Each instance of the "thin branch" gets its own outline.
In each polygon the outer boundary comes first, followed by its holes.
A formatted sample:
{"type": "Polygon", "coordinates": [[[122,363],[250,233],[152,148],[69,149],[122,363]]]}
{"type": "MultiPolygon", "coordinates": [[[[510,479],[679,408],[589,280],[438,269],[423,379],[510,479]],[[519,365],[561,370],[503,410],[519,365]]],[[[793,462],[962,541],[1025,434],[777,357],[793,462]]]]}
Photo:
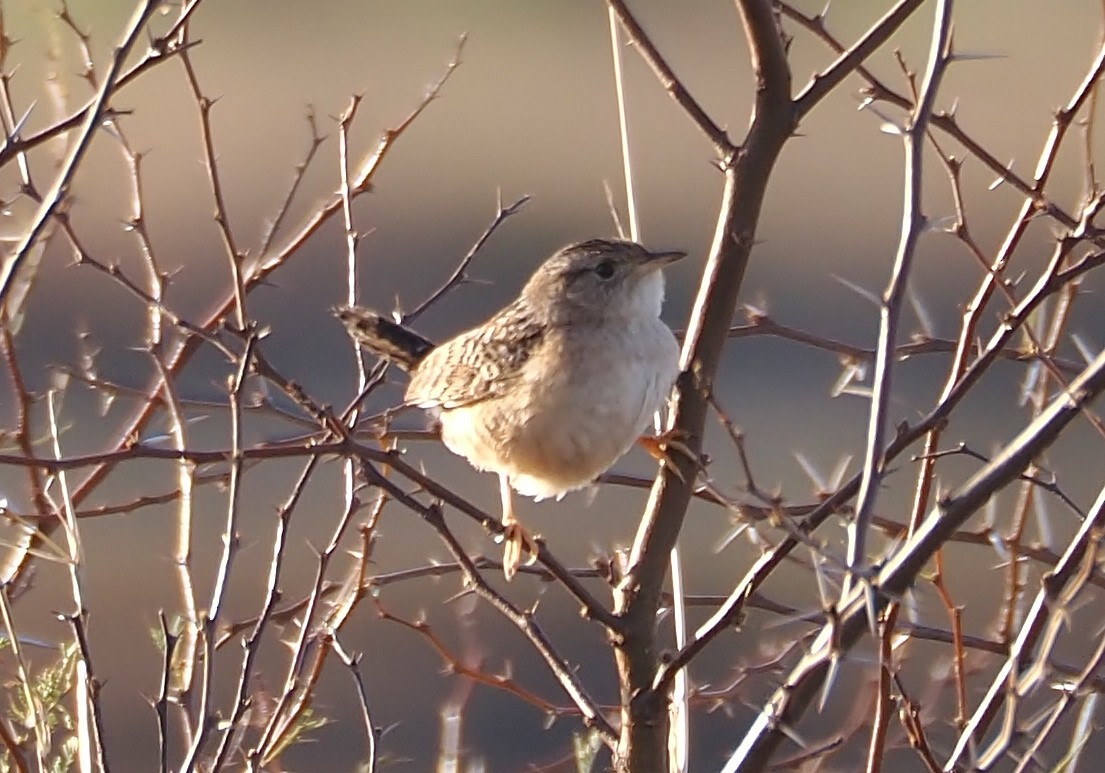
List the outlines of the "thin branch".
{"type": "Polygon", "coordinates": [[[772,754],[820,691],[833,663],[856,644],[866,631],[871,602],[878,610],[891,600],[898,599],[910,588],[923,568],[952,532],[958,529],[1001,488],[1013,480],[1060,435],[1067,425],[1081,414],[1083,406],[1098,396],[1105,388],[1105,352],[1103,352],[1072,382],[1071,389],[1058,395],[1041,415],[1006,445],[992,461],[936,506],[913,536],[882,564],[869,587],[877,590],[871,599],[864,587],[858,587],[839,605],[837,616],[821,630],[807,655],[802,658],[764,706],[724,770],[729,771],[758,768],[772,754]]]}
{"type": "Polygon", "coordinates": [[[430,307],[455,288],[469,280],[467,270],[472,261],[488,240],[507,219],[521,211],[531,198],[529,195],[523,195],[505,208],[500,195],[497,201],[496,213],[492,220],[465,255],[458,263],[446,281],[411,311],[403,314],[402,322],[406,324],[412,323],[430,307]]]}
{"type": "Polygon", "coordinates": [[[372,714],[368,704],[367,690],[360,666],[362,655],[348,652],[335,636],[330,645],[349,671],[355,686],[362,719],[364,725],[367,749],[366,756],[360,762],[364,773],[375,773],[378,761],[378,754],[377,731],[372,719],[372,714]]]}
{"type": "MultiPolygon", "coordinates": [[[[771,170],[796,122],[790,98],[790,72],[773,10],[767,0],[742,0],[738,3],[751,51],[753,69],[758,82],[754,118],[741,153],[735,154],[728,140],[689,99],[679,100],[689,115],[711,138],[722,160],[725,182],[715,235],[694,306],[681,360],[682,371],[675,386],[669,429],[678,434],[692,455],[699,453],[713,377],[721,355],[755,237],[755,230],[771,170]]],[[[628,572],[617,588],[614,608],[624,619],[626,638],[616,649],[623,710],[622,735],[614,761],[619,770],[658,770],[666,767],[667,695],[651,690],[657,667],[654,625],[670,554],[681,529],[699,462],[681,455],[662,466],[631,550],[628,572]]],[[[628,36],[658,73],[669,92],[677,96],[686,93],[659,58],[640,26],[623,23],[628,36]]],[[[619,17],[629,17],[622,5],[619,17]]]]}
{"type": "MultiPolygon", "coordinates": [[[[68,117],[26,137],[7,137],[0,149],[0,167],[6,166],[12,159],[77,128],[85,122],[96,103],[95,95],[89,103],[68,117]]],[[[183,51],[199,45],[201,41],[196,40],[185,43],[173,40],[173,34],[152,40],[151,48],[142,59],[119,77],[115,85],[114,91],[120,90],[154,67],[169,60],[183,51]]],[[[202,0],[192,0],[178,19],[178,23],[197,8],[202,0]]]]}
{"type": "Polygon", "coordinates": [[[611,1],[608,5],[608,15],[611,43],[615,91],[619,122],[619,133],[626,198],[626,208],[629,225],[629,238],[639,242],[641,239],[635,186],[633,180],[626,98],[617,16],[616,3],[611,1]]]}
{"type": "MultiPolygon", "coordinates": [[[[1036,647],[1046,626],[1058,615],[1061,623],[1067,621],[1062,609],[1068,604],[1070,594],[1080,591],[1088,576],[1086,570],[1092,571],[1100,550],[1100,542],[1105,529],[1105,487],[1099,493],[1098,498],[1062,557],[1052,570],[1041,578],[1040,587],[1031,606],[1020,625],[1019,632],[1002,667],[992,680],[984,698],[960,735],[947,765],[955,765],[968,749],[981,741],[981,736],[1001,706],[1009,680],[1021,680],[1019,691],[1024,692],[1024,685],[1029,676],[1024,670],[1031,660],[1039,658],[1036,647]]],[[[980,760],[982,767],[987,767],[985,753],[980,760]]]]}
{"type": "MultiPolygon", "coordinates": [[[[354,194],[360,195],[368,191],[377,172],[397,141],[437,96],[459,64],[459,56],[463,43],[463,37],[456,53],[443,74],[411,112],[392,129],[385,131],[373,151],[365,157],[354,180],[354,194]]],[[[307,240],[341,209],[340,196],[335,196],[309,216],[306,223],[279,249],[258,261],[249,271],[246,280],[247,292],[263,284],[270,274],[289,260],[307,240]]],[[[151,388],[140,406],[123,421],[111,443],[117,451],[124,452],[154,417],[160,404],[160,378],[151,388]]],[[[192,336],[166,354],[166,370],[173,377],[182,371],[199,349],[203,338],[192,336]]],[[[110,462],[94,468],[73,492],[73,505],[78,506],[95,491],[112,470],[110,462]]],[[[235,293],[229,293],[198,328],[210,334],[235,308],[235,293]]],[[[22,552],[5,559],[4,574],[13,577],[26,569],[29,553],[22,552]]],[[[194,0],[182,13],[194,9],[200,0],[194,0]]]]}
{"type": "Polygon", "coordinates": [[[709,140],[713,146],[719,160],[726,164],[736,150],[726,132],[712,120],[679,79],[626,6],[623,0],[607,0],[608,6],[617,17],[626,33],[629,42],[636,47],[644,60],[653,71],[661,85],[709,140]]]}
{"type": "Polygon", "coordinates": [[[283,223],[289,212],[296,195],[310,165],[326,137],[319,134],[314,109],[309,107],[306,118],[310,134],[310,143],[304,158],[295,167],[292,181],[274,216],[271,220],[261,240],[259,255],[267,255],[283,223]]]}
{"type": "MultiPolygon", "coordinates": [[[[922,4],[924,0],[899,0],[900,1],[878,21],[847,51],[843,51],[837,60],[825,71],[814,76],[806,87],[794,100],[795,108],[799,117],[804,117],[825,97],[830,93],[849,75],[855,71],[879,48],[886,43],[889,38],[903,23],[907,21],[922,4]]],[[[785,10],[787,4],[780,4],[785,10]]]]}
{"type": "MultiPolygon", "coordinates": [[[[447,672],[500,691],[505,692],[534,707],[546,715],[555,716],[567,714],[578,715],[578,709],[569,709],[555,704],[521,685],[512,676],[491,674],[478,667],[467,664],[463,657],[452,651],[443,639],[435,633],[432,627],[423,620],[408,620],[387,610],[378,599],[374,600],[378,615],[381,619],[395,623],[422,636],[444,662],[447,672]]],[[[464,565],[454,564],[455,571],[464,573],[464,565]]]]}
{"type": "Polygon", "coordinates": [[[371,464],[365,463],[363,469],[366,478],[386,491],[399,502],[418,513],[434,528],[464,572],[466,585],[481,598],[488,602],[518,629],[531,643],[550,669],[557,681],[580,710],[585,721],[600,732],[610,747],[616,743],[617,735],[586,691],[576,673],[553,648],[531,613],[518,608],[490,586],[475,566],[446,524],[440,507],[436,505],[424,506],[377,471],[371,464]]]}
{"type": "Polygon", "coordinates": [[[136,7],[120,43],[114,50],[111,63],[103,77],[100,89],[84,116],[84,121],[68,155],[46,193],[30,226],[22,235],[19,242],[0,270],[0,308],[4,308],[15,277],[43,232],[47,224],[66,196],[74,175],[107,111],[109,102],[118,86],[119,75],[125,61],[151,16],[160,4],[159,0],[145,0],[136,7]]]}
{"type": "MultiPolygon", "coordinates": [[[[237,330],[245,330],[247,317],[245,308],[246,278],[243,269],[244,256],[237,245],[229,220],[229,216],[222,185],[210,116],[215,101],[204,95],[188,51],[183,51],[180,56],[188,86],[198,110],[200,122],[200,133],[204,154],[204,160],[211,196],[214,203],[214,217],[222,241],[231,279],[235,325],[237,330]]],[[[182,32],[187,35],[187,26],[182,32]]]]}
{"type": "MultiPolygon", "coordinates": [[[[733,338],[746,338],[764,336],[773,337],[802,344],[824,351],[834,353],[848,360],[858,362],[873,362],[878,354],[876,349],[856,345],[783,324],[760,312],[748,311],[747,316],[749,321],[745,324],[731,327],[728,334],[733,338]]],[[[959,342],[951,339],[931,338],[920,338],[896,345],[893,356],[903,361],[919,355],[953,353],[959,350],[959,342]]],[[[1039,350],[1022,347],[1003,348],[999,353],[999,357],[1015,362],[1032,362],[1047,359],[1067,375],[1079,373],[1084,364],[1070,359],[1056,358],[1039,350]]]]}
{"type": "MultiPolygon", "coordinates": [[[[862,477],[853,521],[849,524],[847,561],[851,572],[865,573],[867,566],[866,541],[875,504],[885,473],[884,454],[899,322],[917,245],[925,226],[925,217],[921,209],[923,154],[928,122],[944,72],[951,57],[951,0],[941,0],[937,6],[928,63],[916,107],[903,137],[905,154],[904,199],[899,243],[889,283],[882,297],[879,334],[862,477]]],[[[848,576],[841,595],[848,595],[853,578],[848,576]]]]}

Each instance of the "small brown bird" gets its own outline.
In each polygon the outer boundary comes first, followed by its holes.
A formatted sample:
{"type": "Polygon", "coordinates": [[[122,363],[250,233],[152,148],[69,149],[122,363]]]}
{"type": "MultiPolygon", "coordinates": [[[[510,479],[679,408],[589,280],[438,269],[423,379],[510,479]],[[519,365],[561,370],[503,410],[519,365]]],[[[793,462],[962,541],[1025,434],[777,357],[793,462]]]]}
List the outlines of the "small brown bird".
{"type": "Polygon", "coordinates": [[[428,409],[439,417],[444,445],[477,468],[499,474],[505,532],[504,574],[510,580],[520,565],[523,549],[536,556],[537,544],[515,517],[510,488],[539,500],[586,486],[613,465],[640,436],[666,398],[678,373],[678,346],[671,329],[659,318],[664,292],[662,268],[685,255],[676,251],[652,252],[632,241],[595,239],[563,247],[538,268],[515,300],[485,322],[437,346],[408,328],[361,307],[342,307],[334,310],[354,339],[375,355],[393,361],[411,373],[405,403],[428,409]]]}

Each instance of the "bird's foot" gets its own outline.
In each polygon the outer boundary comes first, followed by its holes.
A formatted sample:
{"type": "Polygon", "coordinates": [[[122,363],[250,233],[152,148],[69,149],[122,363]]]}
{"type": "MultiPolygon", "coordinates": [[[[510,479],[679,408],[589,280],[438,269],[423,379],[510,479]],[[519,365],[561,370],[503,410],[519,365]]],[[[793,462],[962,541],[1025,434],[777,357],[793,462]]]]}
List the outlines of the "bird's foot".
{"type": "Polygon", "coordinates": [[[673,461],[671,455],[671,451],[677,451],[693,462],[697,469],[703,469],[705,465],[701,456],[694,452],[687,443],[688,435],[684,430],[672,429],[656,435],[645,435],[638,438],[638,443],[655,459],[663,464],[666,468],[677,476],[684,483],[688,483],[683,473],[673,461]]]}
{"type": "Polygon", "coordinates": [[[522,563],[523,555],[528,553],[526,560],[527,566],[535,561],[539,551],[539,545],[534,535],[517,520],[510,520],[504,523],[504,530],[500,538],[504,546],[503,570],[506,581],[512,580],[522,563]]]}

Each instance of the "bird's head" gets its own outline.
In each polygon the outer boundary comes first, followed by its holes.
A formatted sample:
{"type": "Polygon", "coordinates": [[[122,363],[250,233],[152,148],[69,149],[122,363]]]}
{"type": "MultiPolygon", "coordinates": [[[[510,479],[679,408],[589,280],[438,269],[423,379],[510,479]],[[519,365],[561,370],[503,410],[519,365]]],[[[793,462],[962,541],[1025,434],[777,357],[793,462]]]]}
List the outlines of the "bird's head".
{"type": "Polygon", "coordinates": [[[521,296],[535,307],[549,310],[554,322],[565,319],[630,318],[638,316],[658,317],[664,293],[663,267],[685,256],[681,251],[651,251],[636,242],[620,240],[593,239],[564,247],[543,263],[522,290],[521,296]]]}

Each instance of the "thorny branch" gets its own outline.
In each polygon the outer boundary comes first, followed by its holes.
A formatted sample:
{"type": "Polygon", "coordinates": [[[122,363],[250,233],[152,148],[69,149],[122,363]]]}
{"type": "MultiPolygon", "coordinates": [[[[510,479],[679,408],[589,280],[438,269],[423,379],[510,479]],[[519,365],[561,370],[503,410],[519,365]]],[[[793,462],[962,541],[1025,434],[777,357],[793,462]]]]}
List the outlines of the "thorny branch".
{"type": "MultiPolygon", "coordinates": [[[[25,514],[4,503],[3,518],[29,542],[9,564],[14,582],[0,586],[0,603],[25,716],[13,723],[0,716],[0,750],[16,770],[49,767],[47,722],[32,693],[36,677],[10,603],[31,579],[29,556],[51,558],[68,573],[74,609],[66,613],[80,666],[77,725],[84,769],[108,766],[84,603],[80,519],[170,503],[177,509],[174,557],[181,619],[159,618],[165,648],[155,708],[161,770],[172,768],[171,749],[181,748],[183,769],[218,767],[240,759],[255,769],[272,765],[307,724],[328,662],[357,692],[370,767],[381,759],[367,685],[345,624],[369,597],[387,620],[417,631],[461,678],[509,694],[546,712],[584,717],[624,770],[664,770],[668,696],[676,677],[703,665],[699,654],[755,611],[773,617],[788,638],[754,662],[734,662],[731,678],[690,689],[687,706],[709,711],[753,699],[755,675],[784,684],[760,713],[729,769],[760,768],[784,737],[801,741],[796,725],[805,707],[828,692],[851,647],[877,625],[879,661],[869,692],[876,709],[774,765],[818,763],[869,731],[867,769],[877,770],[889,750],[909,744],[925,769],[936,770],[948,736],[930,721],[940,699],[954,690],[954,752],[945,767],[1015,761],[1020,770],[1044,758],[1060,719],[1102,687],[1103,645],[1077,666],[1056,656],[1064,625],[1100,595],[1101,498],[1084,517],[1078,485],[1053,473],[1043,450],[1078,416],[1097,422],[1086,403],[1103,388],[1105,363],[1077,341],[1084,363],[1067,346],[1074,310],[1090,301],[1083,284],[1105,262],[1092,134],[1092,99],[1105,66],[1105,47],[1098,49],[1081,83],[1057,115],[1031,178],[1018,175],[935,103],[934,71],[920,84],[898,54],[906,89],[896,91],[877,75],[872,56],[922,4],[901,0],[849,45],[831,35],[825,13],[811,16],[782,2],[737,1],[758,82],[750,130],[739,142],[686,86],[624,1],[608,0],[609,8],[666,92],[706,140],[723,180],[721,212],[687,334],[671,424],[694,458],[703,452],[706,415],[713,403],[734,456],[734,477],[714,459],[673,457],[652,479],[609,472],[600,483],[653,490],[631,554],[602,555],[589,567],[568,568],[542,543],[537,563],[521,572],[561,587],[609,637],[619,672],[619,706],[605,706],[533,611],[487,582],[499,563],[461,545],[454,512],[496,534],[501,523],[401,456],[407,443],[440,440],[434,432],[391,429],[391,413],[357,416],[384,368],[363,374],[358,397],[337,413],[269,362],[264,334],[248,317],[247,297],[339,211],[343,213],[353,299],[357,245],[352,202],[368,190],[398,137],[422,114],[460,62],[461,48],[422,102],[358,161],[350,146],[351,109],[341,122],[342,187],[291,230],[288,215],[323,138],[309,113],[310,143],[255,253],[230,229],[215,126],[194,66],[202,52],[187,27],[200,2],[192,0],[129,71],[119,48],[104,73],[95,70],[90,39],[63,4],[59,18],[74,39],[92,98],[86,106],[34,135],[24,136],[4,57],[12,42],[0,31],[0,115],[5,133],[0,165],[17,164],[19,193],[39,209],[7,269],[0,297],[53,232],[65,239],[82,271],[91,268],[147,312],[147,352],[156,377],[148,389],[133,389],[97,373],[89,340],[80,367],[58,366],[54,373],[136,407],[102,451],[63,454],[54,390],[46,398],[50,452],[40,455],[42,399],[28,387],[17,345],[18,329],[0,325],[0,352],[12,398],[0,465],[26,477],[32,505],[25,514]],[[958,222],[949,229],[983,273],[955,336],[898,335],[909,264],[925,226],[918,188],[910,186],[897,263],[883,301],[884,325],[876,348],[781,323],[749,305],[742,325],[732,319],[774,161],[792,132],[854,73],[867,84],[865,107],[886,103],[913,113],[905,127],[910,180],[919,180],[922,144],[929,141],[948,172],[958,222]],[[813,504],[796,503],[753,474],[753,444],[714,401],[715,372],[725,347],[753,336],[772,336],[836,354],[855,382],[874,363],[869,444],[861,474],[823,484],[816,475],[813,504]],[[198,113],[202,154],[229,277],[216,310],[195,321],[174,308],[146,215],[143,155],[127,139],[127,116],[111,107],[121,88],[169,57],[180,56],[198,113]],[[570,700],[564,708],[510,676],[491,674],[452,650],[440,630],[391,612],[375,594],[416,578],[449,576],[509,620],[570,700]],[[115,256],[86,242],[67,212],[67,188],[98,126],[115,136],[130,177],[130,209],[124,220],[142,264],[127,271],[115,256]],[[664,587],[667,561],[690,501],[704,502],[761,552],[728,593],[686,593],[664,587]],[[272,544],[251,614],[232,617],[227,604],[239,548],[246,473],[277,460],[299,465],[272,520],[272,544]],[[999,362],[1023,366],[1029,428],[991,455],[945,437],[964,404],[999,362]],[[293,521],[320,469],[335,457],[349,464],[347,494],[308,591],[284,597],[293,521]],[[1020,195],[1020,208],[1000,246],[989,255],[969,224],[958,159],[942,148],[945,134],[1020,195]],[[940,551],[951,542],[1001,558],[1004,600],[995,631],[981,636],[969,629],[940,551]],[[386,544],[378,520],[397,505],[421,516],[451,553],[449,563],[378,572],[371,561],[386,544]],[[895,425],[891,371],[902,359],[938,352],[952,354],[943,391],[925,415],[895,425]],[[193,500],[199,487],[219,488],[226,509],[213,576],[196,578],[193,500]],[[110,470],[142,462],[175,471],[173,488],[104,502],[91,500],[110,470]],[[1064,138],[1083,115],[1085,196],[1075,207],[1049,189],[1064,138]],[[188,361],[208,347],[234,375],[221,400],[189,400],[177,392],[188,361]],[[796,23],[836,56],[791,98],[790,41],[779,22],[796,23]],[[911,639],[944,644],[951,666],[926,695],[899,670],[911,639]],[[1032,220],[1042,214],[1061,229],[1041,271],[1010,279],[1007,272],[1032,220]],[[785,560],[817,581],[814,604],[781,603],[765,585],[785,560]],[[35,149],[67,133],[72,153],[57,172],[60,188],[44,193],[32,174],[35,149]],[[656,624],[678,601],[702,611],[691,641],[666,653],[656,624]],[[262,646],[277,625],[295,629],[271,697],[258,671],[262,646]],[[886,495],[874,498],[896,461],[914,474],[908,513],[890,513],[886,495]],[[1046,526],[1048,501],[1082,517],[1075,536],[1031,538],[1032,515],[1046,526]],[[244,423],[255,415],[289,421],[297,437],[276,442],[248,441],[244,423]],[[187,426],[200,409],[224,418],[229,440],[200,447],[187,426]],[[966,526],[966,517],[1009,488],[1017,494],[1006,519],[966,526]],[[817,530],[836,516],[852,521],[851,556],[817,530]],[[936,626],[915,618],[917,597],[926,592],[940,600],[949,620],[936,626]],[[1002,664],[975,707],[982,657],[1002,664]],[[1027,700],[1054,688],[1057,696],[1035,719],[1027,716],[1027,700]],[[166,419],[167,437],[143,437],[155,416],[166,419]],[[595,587],[615,586],[612,612],[597,597],[595,587]],[[880,553],[864,545],[876,531],[889,542],[880,553]],[[954,487],[948,468],[968,469],[969,480],[954,487]],[[340,571],[337,560],[355,539],[352,560],[340,571]],[[227,656],[230,642],[242,644],[242,657],[227,656]],[[993,332],[981,331],[999,306],[993,332]]],[[[496,229],[527,202],[505,205],[440,285],[402,319],[411,321],[468,280],[472,260],[496,229]]]]}
{"type": "Polygon", "coordinates": [[[43,198],[31,226],[24,231],[14,251],[8,256],[0,270],[0,309],[4,308],[18,273],[55,212],[60,207],[75,174],[102,120],[107,113],[109,103],[118,85],[118,80],[126,59],[152,15],[159,5],[159,0],[147,0],[137,6],[120,43],[115,50],[98,92],[85,113],[80,131],[70,148],[68,155],[43,198]]]}

